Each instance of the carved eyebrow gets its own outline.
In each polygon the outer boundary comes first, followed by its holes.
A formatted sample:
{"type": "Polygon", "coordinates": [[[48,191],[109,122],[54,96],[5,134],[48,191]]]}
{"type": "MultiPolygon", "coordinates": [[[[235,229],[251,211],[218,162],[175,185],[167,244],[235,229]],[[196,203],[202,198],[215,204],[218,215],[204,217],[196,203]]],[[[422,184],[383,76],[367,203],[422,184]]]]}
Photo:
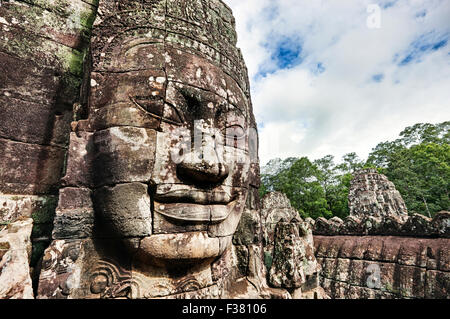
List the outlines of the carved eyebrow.
{"type": "Polygon", "coordinates": [[[161,43],[155,40],[156,41],[147,41],[149,40],[141,42],[133,43],[132,44],[125,47],[125,55],[129,51],[138,47],[146,46],[150,46],[150,45],[154,46],[160,44],[162,44],[161,43]]]}
{"type": "Polygon", "coordinates": [[[130,100],[140,109],[143,111],[147,114],[154,118],[164,122],[178,126],[182,126],[184,124],[182,123],[181,123],[167,119],[163,117],[148,111],[141,104],[136,101],[137,100],[130,95],[129,96],[130,100]]]}

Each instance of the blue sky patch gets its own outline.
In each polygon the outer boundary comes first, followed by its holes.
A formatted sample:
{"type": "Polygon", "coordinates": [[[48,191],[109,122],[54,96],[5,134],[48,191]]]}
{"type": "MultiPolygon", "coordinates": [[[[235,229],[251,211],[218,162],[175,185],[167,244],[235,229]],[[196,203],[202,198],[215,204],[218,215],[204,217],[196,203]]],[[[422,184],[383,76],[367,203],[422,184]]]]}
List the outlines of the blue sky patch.
{"type": "Polygon", "coordinates": [[[318,64],[317,62],[315,73],[318,74],[324,73],[326,69],[324,65],[322,64],[324,63],[319,62],[318,64]]]}
{"type": "Polygon", "coordinates": [[[395,6],[395,4],[396,4],[398,0],[392,0],[390,1],[384,1],[380,3],[380,5],[383,9],[387,9],[391,7],[395,6]]]}
{"type": "Polygon", "coordinates": [[[423,10],[421,11],[416,14],[416,18],[422,18],[426,16],[427,14],[427,10],[423,10]]]}
{"type": "Polygon", "coordinates": [[[268,74],[274,73],[279,70],[286,69],[290,69],[302,63],[303,62],[303,58],[302,54],[303,50],[301,41],[297,38],[283,37],[278,38],[278,39],[274,36],[276,42],[269,42],[262,45],[271,53],[270,60],[260,66],[259,73],[255,76],[258,78],[264,77],[268,74]]]}
{"type": "Polygon", "coordinates": [[[262,10],[262,16],[264,17],[265,21],[272,21],[276,19],[279,15],[280,14],[278,5],[274,3],[272,3],[270,4],[262,10]]]}
{"type": "Polygon", "coordinates": [[[372,76],[372,80],[377,83],[379,83],[383,81],[385,77],[385,75],[381,73],[380,74],[376,74],[372,76]]]}
{"type": "Polygon", "coordinates": [[[276,48],[272,55],[272,60],[275,61],[277,66],[281,69],[291,68],[301,63],[302,59],[301,60],[302,46],[298,43],[289,39],[286,39],[279,43],[276,48]]]}
{"type": "Polygon", "coordinates": [[[436,51],[447,46],[449,40],[450,34],[448,33],[442,34],[438,34],[434,31],[427,33],[420,36],[410,44],[409,48],[406,50],[405,54],[396,54],[393,61],[397,61],[400,56],[401,60],[398,64],[400,66],[404,66],[409,64],[413,62],[420,62],[422,57],[426,54],[436,51]]]}

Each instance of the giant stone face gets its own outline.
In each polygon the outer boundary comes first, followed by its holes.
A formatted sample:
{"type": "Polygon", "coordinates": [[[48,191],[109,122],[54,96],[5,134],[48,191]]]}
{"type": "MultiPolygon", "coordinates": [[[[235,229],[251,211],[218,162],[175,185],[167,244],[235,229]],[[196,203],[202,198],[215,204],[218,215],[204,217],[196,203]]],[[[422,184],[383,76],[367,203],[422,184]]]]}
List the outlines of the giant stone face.
{"type": "Polygon", "coordinates": [[[81,105],[75,108],[67,162],[54,223],[53,240],[43,259],[37,295],[44,298],[95,298],[218,297],[227,291],[223,284],[235,275],[237,262],[232,252],[232,239],[245,209],[256,209],[258,205],[257,189],[259,185],[256,126],[251,105],[247,72],[241,53],[236,47],[236,34],[231,10],[220,0],[101,0],[92,32],[89,60],[86,66],[81,105]]]}
{"type": "Polygon", "coordinates": [[[100,6],[100,18],[95,30],[92,44],[93,62],[90,83],[88,127],[94,132],[94,205],[101,228],[100,235],[122,238],[131,250],[137,248],[138,255],[144,263],[171,265],[187,264],[220,256],[230,244],[246,202],[252,163],[256,163],[256,132],[249,97],[246,75],[235,71],[244,67],[240,53],[235,47],[234,23],[228,8],[219,1],[123,1],[118,4],[113,2],[100,6]],[[129,10],[138,16],[130,18],[129,10]],[[137,12],[142,9],[142,18],[137,12]]]}

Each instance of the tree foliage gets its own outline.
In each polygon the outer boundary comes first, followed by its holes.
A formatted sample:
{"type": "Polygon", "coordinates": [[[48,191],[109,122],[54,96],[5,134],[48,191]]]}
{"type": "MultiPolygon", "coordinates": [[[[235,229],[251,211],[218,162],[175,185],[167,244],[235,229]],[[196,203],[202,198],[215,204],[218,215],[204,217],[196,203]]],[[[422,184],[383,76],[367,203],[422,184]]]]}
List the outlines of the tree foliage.
{"type": "Polygon", "coordinates": [[[271,191],[278,191],[284,193],[290,199],[291,203],[300,213],[302,217],[311,217],[315,219],[319,217],[330,218],[334,216],[345,218],[349,213],[347,199],[350,182],[352,178],[351,172],[355,167],[359,167],[363,164],[354,153],[345,155],[342,164],[336,165],[334,161],[334,157],[330,155],[312,162],[307,157],[299,158],[294,161],[290,158],[283,162],[278,163],[281,168],[276,174],[263,174],[262,179],[261,195],[271,191]]]}

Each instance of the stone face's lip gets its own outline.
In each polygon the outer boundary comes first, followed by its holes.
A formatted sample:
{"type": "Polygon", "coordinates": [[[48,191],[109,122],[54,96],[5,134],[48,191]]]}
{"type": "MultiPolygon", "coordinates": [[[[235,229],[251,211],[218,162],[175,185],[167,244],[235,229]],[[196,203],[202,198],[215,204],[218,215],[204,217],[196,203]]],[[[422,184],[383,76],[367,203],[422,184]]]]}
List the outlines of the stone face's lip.
{"type": "Polygon", "coordinates": [[[230,215],[236,204],[236,200],[226,205],[214,205],[216,204],[209,205],[182,203],[173,203],[167,204],[155,202],[154,208],[156,212],[164,216],[177,220],[191,222],[207,222],[218,223],[224,221],[230,215]]]}
{"type": "Polygon", "coordinates": [[[209,237],[207,232],[194,232],[192,233],[182,233],[174,234],[154,235],[142,239],[139,250],[139,252],[143,257],[147,257],[159,260],[201,260],[210,258],[214,258],[221,255],[228,246],[231,238],[225,238],[209,237]]]}
{"type": "Polygon", "coordinates": [[[227,205],[233,201],[234,199],[230,193],[222,191],[209,191],[207,190],[203,191],[195,189],[193,190],[186,190],[175,190],[167,192],[161,193],[157,191],[154,195],[155,200],[161,203],[188,203],[202,205],[227,205]]]}

